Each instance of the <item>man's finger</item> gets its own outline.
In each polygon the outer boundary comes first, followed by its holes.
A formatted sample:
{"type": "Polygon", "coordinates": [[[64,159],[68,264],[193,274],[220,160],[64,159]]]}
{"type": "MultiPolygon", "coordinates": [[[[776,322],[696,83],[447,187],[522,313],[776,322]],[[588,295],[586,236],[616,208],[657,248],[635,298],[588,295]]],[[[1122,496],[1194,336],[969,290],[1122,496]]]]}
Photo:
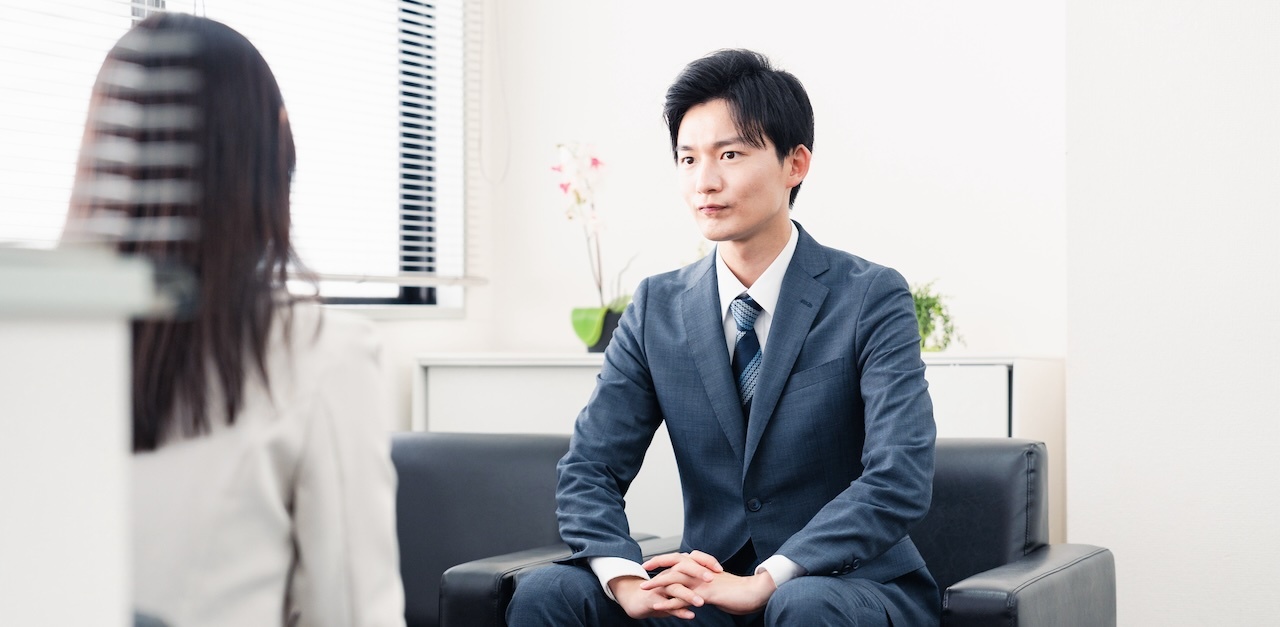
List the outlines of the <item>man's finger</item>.
{"type": "Polygon", "coordinates": [[[694,550],[688,556],[699,564],[717,573],[723,572],[723,567],[715,557],[698,550],[694,550]]]}
{"type": "Polygon", "coordinates": [[[667,586],[663,591],[667,598],[655,603],[652,607],[656,610],[669,612],[673,610],[689,606],[700,607],[706,602],[703,598],[688,588],[681,584],[674,584],[667,586]]]}
{"type": "Polygon", "coordinates": [[[683,553],[668,553],[651,558],[642,564],[642,568],[646,570],[653,570],[657,568],[668,568],[678,563],[687,556],[683,553]]]}
{"type": "Polygon", "coordinates": [[[683,572],[679,567],[674,567],[663,571],[641,584],[641,589],[649,590],[658,589],[675,584],[680,584],[686,586],[691,586],[696,585],[704,580],[697,575],[702,574],[708,574],[706,570],[698,566],[699,574],[690,574],[683,572]]]}
{"type": "Polygon", "coordinates": [[[662,572],[656,573],[649,581],[654,581],[644,589],[654,589],[654,587],[670,585],[676,582],[681,582],[693,587],[699,583],[707,583],[715,579],[717,574],[712,571],[687,555],[668,568],[664,568],[662,572]]]}

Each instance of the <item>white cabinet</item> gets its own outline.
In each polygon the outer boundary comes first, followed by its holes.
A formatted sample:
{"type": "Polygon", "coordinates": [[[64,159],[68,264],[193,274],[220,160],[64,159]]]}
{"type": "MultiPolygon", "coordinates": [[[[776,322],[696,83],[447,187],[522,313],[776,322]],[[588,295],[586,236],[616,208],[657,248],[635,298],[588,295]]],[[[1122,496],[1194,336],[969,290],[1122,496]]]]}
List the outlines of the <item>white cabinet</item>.
{"type": "MultiPolygon", "coordinates": [[[[440,354],[420,357],[414,384],[413,429],[446,432],[529,433],[570,434],[579,412],[588,400],[603,362],[603,354],[583,354],[574,355],[498,354],[440,354]]],[[[627,509],[631,530],[663,536],[676,535],[682,532],[683,508],[677,469],[665,428],[660,428],[653,441],[641,471],[627,492],[627,509]]]]}
{"type": "Polygon", "coordinates": [[[0,535],[0,584],[4,625],[89,625],[122,626],[131,623],[129,548],[130,360],[129,317],[155,305],[151,268],[143,263],[93,251],[0,249],[0,494],[4,495],[3,531],[0,535]]]}
{"type": "MultiPolygon", "coordinates": [[[[603,360],[602,354],[551,355],[545,354],[428,354],[420,357],[414,382],[413,429],[452,432],[571,433],[575,418],[590,395],[603,360]]],[[[1018,437],[1045,441],[1050,452],[1051,537],[1056,543],[1064,540],[1063,469],[1063,365],[1060,359],[990,358],[953,358],[926,354],[926,369],[940,437],[1018,437]]],[[[628,514],[633,530],[665,535],[680,534],[683,511],[677,471],[665,430],[658,431],[643,468],[628,495],[628,514]]]]}
{"type": "Polygon", "coordinates": [[[502,354],[442,354],[423,356],[418,359],[419,369],[415,378],[412,422],[414,430],[491,432],[498,433],[570,433],[579,410],[584,406],[594,387],[596,376],[603,363],[603,354],[585,354],[578,355],[502,354]]]}

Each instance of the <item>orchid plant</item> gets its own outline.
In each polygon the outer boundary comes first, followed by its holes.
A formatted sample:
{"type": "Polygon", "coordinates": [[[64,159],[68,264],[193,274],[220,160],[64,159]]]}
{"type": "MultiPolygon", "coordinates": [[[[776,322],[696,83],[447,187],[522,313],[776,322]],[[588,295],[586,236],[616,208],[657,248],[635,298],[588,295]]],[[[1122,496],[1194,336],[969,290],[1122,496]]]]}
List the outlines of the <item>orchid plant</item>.
{"type": "Polygon", "coordinates": [[[586,145],[575,143],[564,143],[557,146],[559,161],[551,169],[559,175],[559,188],[564,198],[565,214],[569,220],[580,222],[583,231],[589,264],[600,307],[575,309],[573,315],[574,327],[580,337],[589,347],[599,341],[603,326],[604,317],[607,312],[622,312],[630,302],[631,296],[622,292],[621,278],[631,261],[615,276],[610,299],[606,299],[601,240],[603,226],[595,201],[595,185],[604,170],[604,162],[586,145]]]}
{"type": "Polygon", "coordinates": [[[611,299],[606,301],[601,247],[602,223],[596,206],[594,186],[603,171],[605,164],[585,145],[574,143],[558,144],[559,163],[551,168],[560,175],[559,188],[564,196],[566,217],[581,224],[584,235],[590,269],[601,308],[621,312],[629,302],[630,296],[621,292],[621,276],[626,267],[614,279],[611,299]]]}

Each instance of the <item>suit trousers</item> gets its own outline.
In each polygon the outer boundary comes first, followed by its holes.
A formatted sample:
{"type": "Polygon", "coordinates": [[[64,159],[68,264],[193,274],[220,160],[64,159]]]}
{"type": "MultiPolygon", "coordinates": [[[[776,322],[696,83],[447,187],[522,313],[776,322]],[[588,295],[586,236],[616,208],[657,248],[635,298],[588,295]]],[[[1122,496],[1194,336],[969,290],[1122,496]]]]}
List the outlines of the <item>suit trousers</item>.
{"type": "MultiPolygon", "coordinates": [[[[891,627],[885,604],[886,599],[911,604],[921,598],[936,598],[938,588],[924,568],[884,584],[865,579],[824,577],[798,577],[779,588],[767,604],[764,612],[746,616],[733,616],[713,607],[693,608],[696,616],[692,621],[675,618],[637,620],[629,618],[618,604],[607,597],[594,573],[586,567],[556,564],[522,574],[517,580],[516,589],[507,612],[507,624],[512,627],[625,627],[635,626],[764,627],[808,626],[891,627]]],[[[922,624],[937,625],[937,607],[935,603],[931,608],[904,608],[909,616],[933,616],[932,622],[922,624]]],[[[897,627],[919,627],[913,624],[897,627]]]]}

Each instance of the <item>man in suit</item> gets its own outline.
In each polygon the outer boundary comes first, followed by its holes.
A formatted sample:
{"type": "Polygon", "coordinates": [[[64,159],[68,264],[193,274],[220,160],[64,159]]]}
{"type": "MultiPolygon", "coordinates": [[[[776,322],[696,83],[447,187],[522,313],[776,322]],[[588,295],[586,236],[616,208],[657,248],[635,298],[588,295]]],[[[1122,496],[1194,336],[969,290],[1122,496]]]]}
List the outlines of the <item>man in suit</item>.
{"type": "Polygon", "coordinates": [[[896,271],[818,244],[788,215],[813,157],[813,112],[801,82],[749,50],[722,50],[690,63],[668,90],[665,111],[683,194],[705,238],[717,242],[715,253],[689,267],[643,280],[612,339],[594,392],[577,420],[570,450],[559,464],[558,511],[561,535],[574,553],[565,563],[530,572],[520,580],[507,616],[511,626],[622,625],[638,624],[936,626],[940,614],[938,589],[906,532],[928,511],[933,473],[935,429],[908,284],[896,271]],[[647,560],[629,534],[623,498],[659,425],[665,421],[677,461],[686,505],[682,552],[647,560]]]}

